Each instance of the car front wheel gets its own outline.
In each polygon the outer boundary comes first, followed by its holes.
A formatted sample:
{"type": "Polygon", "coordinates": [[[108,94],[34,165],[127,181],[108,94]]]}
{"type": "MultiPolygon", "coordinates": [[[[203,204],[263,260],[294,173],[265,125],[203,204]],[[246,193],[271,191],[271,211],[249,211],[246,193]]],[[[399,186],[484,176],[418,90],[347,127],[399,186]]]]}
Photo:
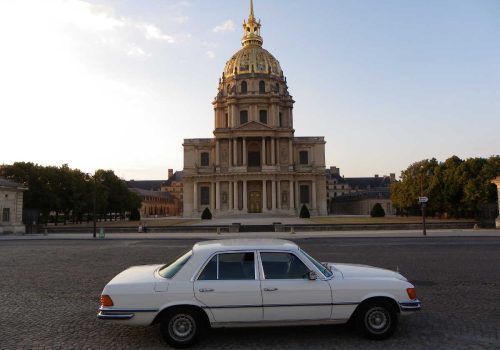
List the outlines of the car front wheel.
{"type": "Polygon", "coordinates": [[[165,341],[169,344],[177,348],[186,348],[197,342],[201,335],[204,329],[204,322],[197,311],[186,309],[187,310],[178,309],[167,313],[160,323],[160,331],[165,341]]]}
{"type": "Polygon", "coordinates": [[[380,340],[388,338],[393,334],[397,326],[398,319],[397,317],[397,313],[391,303],[384,301],[374,301],[361,306],[356,318],[357,327],[363,332],[365,336],[371,339],[380,340]]]}

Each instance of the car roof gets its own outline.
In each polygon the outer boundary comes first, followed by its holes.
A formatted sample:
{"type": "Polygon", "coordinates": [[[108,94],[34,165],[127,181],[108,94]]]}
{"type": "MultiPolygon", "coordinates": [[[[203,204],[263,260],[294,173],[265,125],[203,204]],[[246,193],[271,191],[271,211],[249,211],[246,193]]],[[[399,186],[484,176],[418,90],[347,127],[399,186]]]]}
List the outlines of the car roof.
{"type": "Polygon", "coordinates": [[[210,240],[196,243],[193,247],[193,253],[211,253],[216,251],[255,250],[261,249],[272,250],[298,250],[298,245],[290,241],[279,239],[224,239],[222,240],[210,240]]]}

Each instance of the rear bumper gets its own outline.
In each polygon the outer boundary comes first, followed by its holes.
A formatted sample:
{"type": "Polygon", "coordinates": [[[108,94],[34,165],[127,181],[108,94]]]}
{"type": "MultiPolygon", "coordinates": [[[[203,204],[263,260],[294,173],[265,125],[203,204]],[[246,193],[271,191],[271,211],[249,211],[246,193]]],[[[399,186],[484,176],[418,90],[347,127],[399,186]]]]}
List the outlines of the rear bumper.
{"type": "Polygon", "coordinates": [[[145,313],[147,314],[156,313],[159,311],[156,309],[119,309],[107,308],[101,307],[97,315],[97,319],[108,320],[129,320],[133,318],[137,313],[145,313]]]}
{"type": "Polygon", "coordinates": [[[402,312],[408,312],[417,311],[421,310],[421,301],[417,299],[418,300],[399,302],[400,308],[402,312]]]}

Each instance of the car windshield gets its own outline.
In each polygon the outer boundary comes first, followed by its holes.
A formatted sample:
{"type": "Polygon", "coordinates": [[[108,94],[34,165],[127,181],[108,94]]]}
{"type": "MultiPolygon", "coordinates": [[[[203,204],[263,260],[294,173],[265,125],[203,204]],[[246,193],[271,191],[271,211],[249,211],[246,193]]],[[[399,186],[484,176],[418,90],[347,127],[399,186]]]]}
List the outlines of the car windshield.
{"type": "Polygon", "coordinates": [[[300,249],[301,252],[318,268],[325,277],[331,277],[333,274],[330,269],[329,269],[306,253],[304,250],[300,249]]]}
{"type": "Polygon", "coordinates": [[[174,277],[177,273],[186,263],[192,255],[192,251],[191,250],[189,251],[172,262],[162,267],[158,272],[162,277],[170,279],[174,277]]]}

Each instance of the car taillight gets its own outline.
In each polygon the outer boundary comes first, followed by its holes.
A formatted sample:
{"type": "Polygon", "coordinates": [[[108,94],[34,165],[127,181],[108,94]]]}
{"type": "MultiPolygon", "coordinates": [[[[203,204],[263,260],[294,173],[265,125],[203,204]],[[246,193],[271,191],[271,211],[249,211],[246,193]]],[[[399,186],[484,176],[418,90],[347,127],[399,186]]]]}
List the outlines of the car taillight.
{"type": "Polygon", "coordinates": [[[409,299],[413,300],[416,299],[417,299],[416,291],[415,288],[407,288],[407,292],[409,299]]]}
{"type": "Polygon", "coordinates": [[[100,300],[101,306],[109,307],[114,305],[112,300],[110,296],[106,295],[101,295],[100,300]]]}

